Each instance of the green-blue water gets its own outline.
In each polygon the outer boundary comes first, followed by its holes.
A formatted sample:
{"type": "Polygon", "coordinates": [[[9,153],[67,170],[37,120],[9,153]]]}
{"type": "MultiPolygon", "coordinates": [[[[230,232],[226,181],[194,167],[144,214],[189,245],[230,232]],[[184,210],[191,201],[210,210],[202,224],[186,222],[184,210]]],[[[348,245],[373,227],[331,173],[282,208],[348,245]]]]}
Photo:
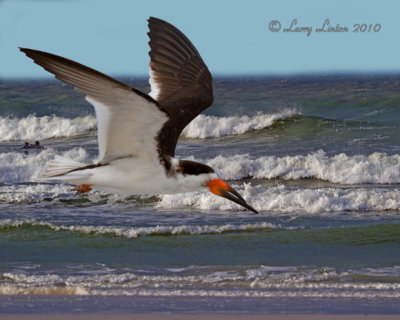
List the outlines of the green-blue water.
{"type": "MultiPolygon", "coordinates": [[[[125,196],[104,194],[96,191],[76,197],[68,184],[39,180],[46,164],[56,153],[89,163],[97,158],[97,145],[94,112],[78,93],[56,81],[0,82],[0,256],[0,301],[4,302],[2,311],[14,312],[15,304],[9,302],[7,295],[86,295],[91,297],[112,296],[162,297],[174,296],[184,300],[192,297],[238,299],[283,298],[294,299],[297,312],[308,311],[302,299],[335,299],[345,306],[345,299],[373,299],[393,312],[400,293],[400,85],[399,76],[343,76],[337,77],[261,78],[231,78],[215,80],[215,105],[185,129],[176,152],[180,158],[192,157],[213,166],[221,177],[228,180],[261,214],[255,215],[211,194],[193,193],[174,195],[125,196]],[[46,149],[25,151],[20,146],[39,140],[46,149]]],[[[146,81],[125,79],[129,83],[146,91],[146,81]]],[[[197,310],[199,305],[192,301],[186,311],[197,310]]],[[[253,312],[262,311],[265,306],[255,303],[253,312]]],[[[153,310],[150,303],[146,310],[153,310]]]]}

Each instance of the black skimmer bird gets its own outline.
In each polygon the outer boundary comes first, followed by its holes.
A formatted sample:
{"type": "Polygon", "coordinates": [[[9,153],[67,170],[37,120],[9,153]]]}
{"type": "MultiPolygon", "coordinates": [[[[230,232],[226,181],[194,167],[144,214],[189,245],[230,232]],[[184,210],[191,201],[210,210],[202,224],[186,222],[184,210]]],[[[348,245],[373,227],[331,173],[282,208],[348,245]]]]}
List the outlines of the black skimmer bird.
{"type": "Polygon", "coordinates": [[[50,162],[43,177],[47,179],[59,179],[78,186],[73,189],[80,193],[96,189],[111,193],[134,194],[166,194],[196,191],[206,188],[213,193],[228,199],[255,213],[259,213],[248,204],[241,195],[225,182],[219,178],[211,167],[202,163],[174,158],[177,141],[183,129],[198,115],[213,103],[212,77],[196,48],[184,34],[172,25],[160,19],[151,17],[148,21],[149,25],[150,51],[150,78],[151,92],[146,94],[115,79],[74,61],[52,54],[41,51],[24,48],[19,49],[37,64],[86,95],[86,100],[94,106],[97,118],[99,153],[98,162],[91,165],[84,165],[70,159],[59,157],[50,162]]]}

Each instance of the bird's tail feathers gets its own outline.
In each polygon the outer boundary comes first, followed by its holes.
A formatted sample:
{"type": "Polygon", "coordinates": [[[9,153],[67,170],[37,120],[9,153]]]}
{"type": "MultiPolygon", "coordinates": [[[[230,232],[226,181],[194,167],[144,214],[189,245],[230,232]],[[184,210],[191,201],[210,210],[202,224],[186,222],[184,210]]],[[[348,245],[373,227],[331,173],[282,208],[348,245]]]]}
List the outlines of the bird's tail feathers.
{"type": "Polygon", "coordinates": [[[45,179],[57,179],[62,180],[67,178],[70,179],[73,173],[77,173],[80,175],[79,171],[74,171],[80,168],[84,168],[86,165],[78,162],[74,160],[56,155],[54,160],[50,161],[45,172],[42,176],[45,179]]]}

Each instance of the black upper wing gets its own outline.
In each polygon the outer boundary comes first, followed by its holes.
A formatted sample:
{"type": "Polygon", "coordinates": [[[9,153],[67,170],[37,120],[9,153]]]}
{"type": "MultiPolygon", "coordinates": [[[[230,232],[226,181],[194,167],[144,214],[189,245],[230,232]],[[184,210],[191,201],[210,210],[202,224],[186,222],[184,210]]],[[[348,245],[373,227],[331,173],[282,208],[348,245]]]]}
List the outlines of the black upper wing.
{"type": "Polygon", "coordinates": [[[212,77],[208,69],[197,50],[187,37],[180,31],[170,24],[160,19],[152,17],[148,21],[150,30],[148,33],[150,40],[149,44],[151,49],[149,53],[151,59],[150,64],[150,82],[152,91],[151,94],[168,114],[170,119],[166,123],[159,134],[159,146],[161,153],[170,156],[174,156],[177,141],[183,129],[198,115],[213,103],[212,77]]]}
{"type": "Polygon", "coordinates": [[[19,49],[46,70],[54,74],[56,78],[73,86],[79,91],[86,94],[86,99],[95,107],[98,131],[99,155],[99,160],[104,163],[120,158],[134,156],[143,159],[148,163],[149,159],[159,158],[163,160],[162,154],[159,154],[160,149],[156,140],[160,131],[169,118],[166,113],[153,98],[144,93],[121,82],[86,66],[60,56],[41,51],[24,48],[19,49]]]}

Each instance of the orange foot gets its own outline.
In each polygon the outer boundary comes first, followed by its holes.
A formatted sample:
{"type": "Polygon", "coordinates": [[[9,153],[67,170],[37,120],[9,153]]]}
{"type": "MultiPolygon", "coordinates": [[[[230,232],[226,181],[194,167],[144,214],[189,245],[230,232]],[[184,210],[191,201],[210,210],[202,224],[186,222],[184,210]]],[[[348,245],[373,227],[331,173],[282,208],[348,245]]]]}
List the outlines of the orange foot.
{"type": "Polygon", "coordinates": [[[86,193],[92,190],[92,185],[88,184],[81,184],[83,185],[79,185],[71,189],[71,191],[76,191],[75,195],[80,195],[78,194],[86,193]]]}

